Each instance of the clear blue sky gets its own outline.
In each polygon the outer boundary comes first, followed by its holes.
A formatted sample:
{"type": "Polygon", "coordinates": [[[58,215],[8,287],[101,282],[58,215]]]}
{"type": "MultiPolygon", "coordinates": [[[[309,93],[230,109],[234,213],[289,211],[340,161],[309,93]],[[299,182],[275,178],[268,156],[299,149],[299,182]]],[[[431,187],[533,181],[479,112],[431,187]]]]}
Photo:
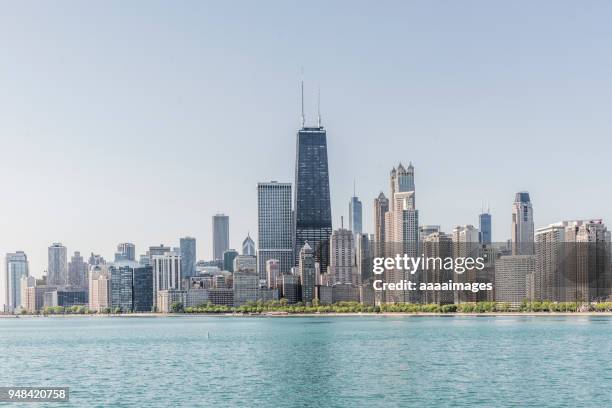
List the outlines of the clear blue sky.
{"type": "Polygon", "coordinates": [[[315,123],[316,86],[321,85],[323,119],[328,135],[334,226],[347,211],[355,177],[364,208],[364,226],[371,232],[373,198],[382,190],[388,193],[388,172],[395,163],[412,161],[416,168],[417,203],[422,224],[441,224],[447,232],[456,224],[476,223],[482,201],[490,202],[495,240],[506,240],[510,234],[510,208],[516,190],[529,190],[533,201],[536,227],[562,219],[602,217],[610,222],[612,195],[610,164],[612,124],[612,4],[604,1],[484,1],[358,2],[354,1],[108,2],[3,2],[0,17],[0,186],[0,253],[24,249],[30,258],[32,273],[39,277],[46,266],[47,246],[55,240],[88,255],[92,250],[110,259],[118,242],[134,241],[140,254],[151,244],[177,245],[180,236],[191,235],[198,239],[198,258],[211,256],[211,216],[219,211],[230,215],[231,245],[237,248],[248,231],[256,235],[256,182],[270,180],[293,181],[295,133],[299,124],[299,71],[305,67],[307,121],[315,123]]]}

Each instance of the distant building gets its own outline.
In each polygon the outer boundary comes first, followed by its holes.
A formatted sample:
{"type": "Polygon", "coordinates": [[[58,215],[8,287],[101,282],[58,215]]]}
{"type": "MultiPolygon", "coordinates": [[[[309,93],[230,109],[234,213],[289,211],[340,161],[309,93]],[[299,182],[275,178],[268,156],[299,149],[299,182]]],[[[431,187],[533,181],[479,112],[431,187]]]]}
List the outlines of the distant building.
{"type": "Polygon", "coordinates": [[[354,196],[350,198],[349,207],[349,230],[353,232],[354,234],[358,234],[362,233],[362,204],[358,197],[354,196]]]}
{"type": "Polygon", "coordinates": [[[44,307],[55,307],[59,306],[61,307],[84,306],[88,305],[88,292],[80,290],[60,289],[55,288],[44,293],[44,307]]]}
{"type": "Polygon", "coordinates": [[[242,245],[242,255],[251,256],[255,256],[256,254],[255,243],[248,233],[246,238],[243,240],[242,245]]]}
{"type": "Polygon", "coordinates": [[[280,264],[278,260],[274,259],[269,259],[266,263],[266,280],[268,288],[272,289],[277,287],[277,279],[280,275],[280,264]]]}
{"type": "Polygon", "coordinates": [[[182,265],[181,267],[184,277],[190,277],[196,275],[196,239],[191,237],[180,238],[180,245],[181,259],[182,265]]]}
{"type": "Polygon", "coordinates": [[[491,215],[488,211],[480,214],[479,217],[480,242],[481,244],[488,245],[492,244],[492,226],[491,215]]]}
{"type": "Polygon", "coordinates": [[[532,203],[528,192],[518,192],[512,207],[512,255],[532,255],[535,253],[534,246],[534,227],[532,203]]]}
{"type": "Polygon", "coordinates": [[[299,272],[301,288],[301,298],[304,303],[311,303],[315,296],[315,261],[314,252],[311,246],[306,241],[299,254],[299,272]]]}
{"type": "Polygon", "coordinates": [[[320,302],[321,304],[328,305],[334,304],[340,302],[360,302],[360,286],[351,284],[336,284],[331,286],[322,286],[319,288],[320,302]]]}
{"type": "Polygon", "coordinates": [[[229,217],[223,214],[217,214],[213,216],[213,256],[215,260],[223,260],[223,253],[228,250],[230,246],[229,241],[229,217]]]}
{"type": "Polygon", "coordinates": [[[48,249],[48,284],[52,286],[61,286],[67,284],[68,267],[67,266],[67,248],[60,243],[53,243],[48,249]]]}
{"type": "Polygon", "coordinates": [[[233,279],[234,305],[238,307],[248,302],[254,302],[258,300],[259,276],[255,273],[234,273],[233,279]]]}
{"type": "Polygon", "coordinates": [[[256,256],[252,255],[239,255],[234,258],[233,267],[233,272],[239,272],[256,273],[257,267],[257,263],[256,256]]]}
{"type": "Polygon", "coordinates": [[[288,303],[293,304],[299,302],[301,298],[300,285],[299,281],[300,279],[298,276],[290,274],[281,274],[282,297],[287,299],[288,303]]]}
{"type": "Polygon", "coordinates": [[[330,260],[329,271],[332,284],[344,283],[359,284],[361,280],[359,275],[356,273],[354,247],[354,235],[351,231],[341,228],[332,232],[330,243],[330,260]]]}
{"type": "Polygon", "coordinates": [[[153,308],[153,271],[151,266],[143,266],[133,261],[121,261],[107,266],[110,273],[110,308],[113,309],[119,308],[122,312],[150,312],[153,308]]]}
{"type": "MultiPolygon", "coordinates": [[[[452,237],[442,232],[438,231],[426,235],[422,245],[422,252],[425,257],[434,259],[437,258],[443,259],[453,256],[453,242],[452,237]]],[[[422,276],[422,283],[444,283],[453,279],[453,272],[443,268],[442,262],[430,262],[423,267],[422,276]]],[[[422,302],[427,304],[431,303],[440,305],[453,303],[455,299],[453,291],[446,291],[426,290],[421,293],[422,302]]]]}
{"type": "Polygon", "coordinates": [[[234,249],[227,249],[223,254],[223,269],[230,272],[234,272],[234,261],[237,256],[238,256],[238,252],[234,249]]]}
{"type": "Polygon", "coordinates": [[[354,282],[364,282],[372,277],[372,260],[374,256],[374,236],[366,233],[355,234],[355,248],[356,270],[356,274],[359,279],[354,282]]]}
{"type": "Polygon", "coordinates": [[[385,196],[382,191],[374,201],[374,240],[375,244],[374,249],[374,256],[379,257],[385,256],[385,238],[386,234],[385,229],[385,215],[389,210],[389,200],[385,196]]]}
{"type": "Polygon", "coordinates": [[[100,265],[94,265],[90,266],[89,277],[89,283],[88,288],[89,294],[88,298],[90,310],[100,312],[111,307],[111,297],[110,274],[106,265],[101,263],[100,265]]]}
{"type": "Polygon", "coordinates": [[[258,273],[261,279],[266,279],[266,262],[270,259],[278,259],[280,264],[280,273],[289,273],[294,265],[292,193],[291,184],[273,181],[258,183],[257,187],[258,201],[257,205],[258,211],[258,247],[257,251],[258,265],[258,273]]]}
{"type": "Polygon", "coordinates": [[[512,308],[518,308],[523,301],[528,298],[528,292],[527,288],[528,278],[534,272],[536,263],[535,256],[531,255],[514,255],[510,256],[502,256],[497,260],[495,268],[495,302],[505,302],[510,303],[512,308]]]}
{"type": "Polygon", "coordinates": [[[135,245],[132,243],[119,243],[117,246],[117,251],[115,254],[115,262],[122,261],[135,261],[135,245]]]}
{"type": "MultiPolygon", "coordinates": [[[[165,290],[180,290],[181,288],[182,275],[181,270],[181,254],[177,251],[168,251],[161,255],[156,255],[152,256],[153,272],[153,298],[155,302],[157,299],[157,292],[165,290]]],[[[158,305],[154,305],[155,308],[158,305]]]]}
{"type": "Polygon", "coordinates": [[[66,284],[77,288],[81,288],[86,291],[88,286],[88,265],[78,251],[75,251],[74,255],[71,258],[71,260],[68,264],[68,276],[66,284]]]}
{"type": "Polygon", "coordinates": [[[5,300],[7,307],[7,312],[11,313],[15,311],[18,307],[22,305],[21,293],[22,293],[21,287],[22,279],[29,276],[29,269],[27,255],[22,251],[18,251],[14,253],[6,253],[5,273],[5,300]]]}

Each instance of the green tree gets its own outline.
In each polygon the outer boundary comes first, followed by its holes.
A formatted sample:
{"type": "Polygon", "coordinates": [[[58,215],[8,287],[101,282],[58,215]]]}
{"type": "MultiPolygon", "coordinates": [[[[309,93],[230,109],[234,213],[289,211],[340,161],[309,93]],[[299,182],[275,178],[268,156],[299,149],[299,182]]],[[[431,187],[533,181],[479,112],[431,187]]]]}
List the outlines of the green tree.
{"type": "Polygon", "coordinates": [[[173,302],[170,307],[170,311],[173,313],[183,313],[184,311],[184,306],[182,302],[178,302],[177,300],[177,302],[173,302]]]}

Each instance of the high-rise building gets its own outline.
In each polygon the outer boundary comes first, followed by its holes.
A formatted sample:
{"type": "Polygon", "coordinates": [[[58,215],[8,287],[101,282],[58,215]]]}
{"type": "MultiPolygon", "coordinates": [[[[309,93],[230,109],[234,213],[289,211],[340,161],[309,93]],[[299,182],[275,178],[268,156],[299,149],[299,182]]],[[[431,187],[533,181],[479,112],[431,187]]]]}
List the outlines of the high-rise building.
{"type": "Polygon", "coordinates": [[[48,249],[48,284],[51,286],[61,286],[67,284],[67,248],[60,243],[53,243],[48,249]]]}
{"type": "MultiPolygon", "coordinates": [[[[453,258],[471,258],[475,259],[480,256],[481,245],[480,242],[480,234],[477,228],[472,225],[465,225],[461,226],[456,226],[453,230],[452,234],[453,248],[453,258]]],[[[463,283],[473,283],[477,281],[476,273],[477,269],[471,269],[461,273],[455,273],[453,278],[456,282],[463,283]]],[[[478,301],[478,294],[471,291],[455,291],[455,303],[468,302],[474,302],[478,301]]]]}
{"type": "Polygon", "coordinates": [[[74,287],[83,289],[87,291],[88,279],[88,265],[78,251],[75,251],[73,256],[68,264],[68,276],[66,284],[74,287]]]}
{"type": "Polygon", "coordinates": [[[275,259],[279,261],[280,273],[285,274],[289,273],[294,265],[293,238],[293,220],[291,188],[291,183],[272,182],[258,183],[257,187],[258,201],[258,247],[257,251],[258,265],[258,271],[260,279],[266,279],[266,262],[270,259],[275,259]]]}
{"type": "Polygon", "coordinates": [[[89,273],[89,300],[89,309],[100,312],[106,309],[110,309],[111,303],[110,288],[110,274],[106,265],[104,264],[98,264],[96,265],[91,265],[89,273]]]}
{"type": "Polygon", "coordinates": [[[104,265],[106,262],[104,258],[100,255],[99,254],[95,254],[92,252],[88,261],[88,263],[90,266],[97,265],[104,265]]]}
{"type": "Polygon", "coordinates": [[[385,196],[383,192],[380,192],[379,196],[374,201],[374,239],[375,243],[374,250],[374,256],[379,257],[383,257],[385,253],[385,215],[389,210],[389,200],[385,196]]]}
{"type": "Polygon", "coordinates": [[[268,289],[273,289],[277,287],[277,278],[281,275],[280,270],[280,262],[275,259],[269,259],[266,263],[266,281],[268,289]]]}
{"type": "Polygon", "coordinates": [[[303,99],[302,102],[302,128],[297,132],[296,147],[295,178],[295,203],[294,207],[295,215],[295,228],[294,250],[296,265],[299,258],[299,252],[307,241],[314,251],[316,261],[319,262],[322,271],[326,271],[329,264],[329,241],[332,231],[332,222],[326,132],[325,128],[321,125],[320,114],[317,127],[306,127],[303,112],[303,99]]]}
{"type": "Polygon", "coordinates": [[[14,253],[6,253],[5,274],[5,293],[6,311],[11,313],[23,304],[21,297],[22,291],[21,285],[22,283],[22,278],[28,277],[29,273],[28,260],[26,254],[22,251],[18,251],[14,253]]]}
{"type": "Polygon", "coordinates": [[[135,245],[132,243],[119,243],[117,246],[117,251],[115,254],[115,262],[122,261],[122,260],[135,261],[135,245]]]}
{"type": "Polygon", "coordinates": [[[524,299],[528,299],[527,286],[528,278],[534,272],[536,265],[536,260],[534,255],[514,255],[510,256],[502,256],[495,262],[495,302],[509,302],[512,308],[518,308],[524,299]]]}
{"type": "Polygon", "coordinates": [[[223,269],[230,272],[234,273],[234,261],[238,255],[238,252],[234,249],[227,249],[223,254],[223,269]]]}
{"type": "Polygon", "coordinates": [[[373,250],[374,239],[373,235],[365,233],[355,234],[355,252],[356,274],[360,282],[364,282],[373,277],[372,266],[373,268],[372,260],[374,255],[373,250]]]}
{"type": "Polygon", "coordinates": [[[331,285],[342,283],[361,284],[360,276],[356,273],[354,247],[355,249],[354,238],[354,234],[346,229],[343,228],[333,231],[330,241],[330,264],[329,266],[330,280],[331,285]]]}
{"type": "Polygon", "coordinates": [[[576,300],[590,302],[607,300],[611,294],[612,290],[611,240],[610,233],[601,219],[585,221],[578,228],[576,235],[576,300]]]}
{"type": "Polygon", "coordinates": [[[492,242],[492,230],[491,215],[488,211],[480,214],[479,215],[480,244],[490,245],[492,242]]]}
{"type": "Polygon", "coordinates": [[[247,234],[247,237],[243,240],[242,245],[242,255],[253,256],[257,255],[256,254],[255,243],[251,237],[250,238],[250,234],[247,234]]]}
{"type": "Polygon", "coordinates": [[[196,239],[192,237],[185,237],[180,239],[180,248],[182,264],[181,268],[183,273],[183,277],[190,277],[196,275],[196,264],[197,260],[196,251],[196,239]]]}
{"type": "MultiPolygon", "coordinates": [[[[452,256],[453,248],[453,244],[452,237],[440,231],[436,231],[423,236],[422,249],[422,253],[426,258],[437,259],[435,258],[444,259],[452,256]]],[[[453,272],[444,268],[441,262],[428,262],[424,267],[422,273],[422,282],[429,284],[443,283],[447,282],[453,278],[453,272]]],[[[451,291],[426,290],[421,293],[421,299],[423,303],[449,304],[454,302],[454,293],[451,291]]]]}
{"type": "MultiPolygon", "coordinates": [[[[299,274],[301,286],[301,298],[304,303],[311,303],[315,295],[315,261],[314,252],[311,246],[306,242],[300,251],[299,256],[299,274]]],[[[353,235],[349,231],[349,235],[353,235]]]]}
{"type": "Polygon", "coordinates": [[[534,254],[534,227],[532,203],[528,192],[518,192],[515,197],[515,200],[512,207],[512,255],[530,255],[534,254]]]}
{"type": "MultiPolygon", "coordinates": [[[[393,198],[391,202],[391,210],[385,214],[385,248],[387,256],[392,257],[405,254],[409,257],[416,257],[419,249],[418,211],[415,207],[415,191],[398,191],[405,186],[414,186],[413,179],[405,176],[401,163],[395,178],[393,198]]],[[[387,290],[385,294],[386,302],[391,303],[404,302],[419,303],[418,292],[403,290],[387,290]]],[[[406,270],[390,269],[385,271],[384,278],[386,282],[398,283],[403,280],[410,280],[418,285],[419,274],[406,270]]],[[[392,170],[392,180],[394,175],[392,170]]]]}
{"type": "Polygon", "coordinates": [[[351,198],[349,204],[349,230],[353,232],[354,234],[358,234],[362,233],[362,203],[355,194],[351,198]]]}
{"type": "MultiPolygon", "coordinates": [[[[535,234],[535,265],[533,279],[534,286],[533,288],[535,300],[562,301],[571,301],[576,299],[566,298],[567,293],[564,287],[566,285],[563,281],[565,276],[573,269],[569,258],[575,259],[575,254],[571,255],[567,252],[572,246],[567,244],[566,231],[572,229],[573,223],[559,222],[537,230],[535,234]]],[[[575,237],[569,239],[575,242],[575,237]]],[[[575,286],[575,279],[574,284],[569,286],[575,286]]]]}
{"type": "Polygon", "coordinates": [[[230,246],[229,241],[229,216],[222,214],[217,214],[213,216],[213,254],[214,260],[223,260],[223,253],[228,250],[230,246]]]}
{"type": "Polygon", "coordinates": [[[119,309],[123,312],[150,312],[153,307],[153,271],[151,266],[143,266],[133,261],[121,261],[108,265],[108,270],[110,273],[110,304],[109,306],[112,310],[119,309]]]}
{"type": "Polygon", "coordinates": [[[153,274],[153,299],[155,303],[157,300],[157,291],[166,290],[172,289],[181,290],[182,273],[181,272],[181,254],[177,251],[168,251],[161,255],[156,255],[152,256],[153,274]]]}

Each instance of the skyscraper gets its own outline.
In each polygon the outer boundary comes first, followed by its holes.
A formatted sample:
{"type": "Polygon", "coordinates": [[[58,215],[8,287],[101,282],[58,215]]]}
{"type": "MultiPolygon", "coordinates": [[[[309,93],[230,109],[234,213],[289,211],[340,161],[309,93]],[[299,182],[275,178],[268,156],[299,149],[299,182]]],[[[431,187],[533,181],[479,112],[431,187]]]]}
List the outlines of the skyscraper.
{"type": "Polygon", "coordinates": [[[67,248],[60,243],[53,243],[48,249],[48,285],[53,286],[61,286],[67,284],[67,272],[68,268],[67,263],[67,248]]]}
{"type": "Polygon", "coordinates": [[[192,237],[185,237],[180,239],[180,244],[181,260],[182,264],[181,269],[182,269],[183,277],[190,277],[196,275],[196,239],[192,237]]]}
{"type": "Polygon", "coordinates": [[[534,254],[534,230],[533,211],[530,197],[528,192],[517,192],[515,198],[512,208],[512,255],[530,255],[534,254]]]}
{"type": "Polygon", "coordinates": [[[303,112],[303,83],[302,85],[302,128],[297,132],[296,147],[295,188],[295,232],[294,251],[296,263],[299,259],[299,252],[307,241],[311,246],[322,271],[326,270],[329,263],[329,241],[332,231],[332,221],[330,197],[326,131],[321,124],[320,114],[317,127],[306,127],[303,112]]]}
{"type": "Polygon", "coordinates": [[[7,253],[6,257],[5,272],[6,270],[5,281],[5,297],[7,312],[12,312],[20,306],[24,306],[21,298],[22,288],[21,289],[22,279],[29,276],[28,260],[26,254],[22,251],[18,251],[14,253],[7,253]]]}
{"type": "Polygon", "coordinates": [[[355,245],[353,232],[343,228],[333,231],[330,241],[330,280],[332,284],[360,284],[361,280],[356,272],[354,251],[355,245]]]}
{"type": "Polygon", "coordinates": [[[217,214],[213,216],[213,256],[214,260],[222,260],[224,252],[229,249],[229,217],[223,214],[217,214]]]}
{"type": "Polygon", "coordinates": [[[255,243],[253,240],[250,236],[250,234],[247,234],[247,237],[243,240],[242,245],[242,255],[243,255],[256,256],[255,243]]]}
{"type": "Polygon", "coordinates": [[[279,261],[280,274],[288,274],[294,265],[293,238],[293,220],[291,188],[291,183],[270,182],[258,183],[257,187],[258,201],[258,241],[257,258],[259,279],[266,279],[266,262],[270,259],[275,259],[279,261]]]}
{"type": "MultiPolygon", "coordinates": [[[[389,210],[385,215],[385,246],[386,256],[394,256],[398,254],[406,254],[410,257],[417,256],[419,245],[419,235],[418,212],[416,208],[414,174],[414,168],[411,164],[406,168],[400,163],[397,169],[393,168],[390,173],[390,186],[391,194],[389,210]]],[[[418,302],[418,293],[414,291],[409,293],[404,290],[390,290],[385,293],[386,302],[418,302]]],[[[392,269],[386,271],[384,277],[386,282],[396,283],[408,278],[415,283],[419,274],[411,275],[409,271],[392,269]]]]}
{"type": "Polygon", "coordinates": [[[491,215],[488,211],[480,214],[479,217],[480,242],[481,244],[490,245],[492,242],[492,232],[491,215]]]}
{"type": "Polygon", "coordinates": [[[68,265],[68,275],[66,284],[86,290],[88,285],[88,265],[78,251],[75,251],[68,265]]]}
{"type": "Polygon", "coordinates": [[[161,255],[153,255],[151,259],[153,267],[153,301],[155,306],[157,306],[157,292],[159,291],[173,289],[180,290],[182,277],[181,268],[181,257],[179,252],[175,251],[168,251],[161,255]]]}
{"type": "Polygon", "coordinates": [[[379,257],[384,256],[385,234],[385,215],[389,210],[389,200],[385,196],[383,192],[380,192],[379,196],[374,201],[374,239],[375,243],[374,250],[374,256],[379,257]]]}
{"type": "Polygon", "coordinates": [[[315,277],[315,263],[314,252],[311,246],[306,242],[300,251],[299,256],[299,273],[302,291],[301,298],[304,303],[310,303],[314,299],[315,277]]]}
{"type": "Polygon", "coordinates": [[[349,204],[349,230],[353,232],[354,234],[358,234],[362,233],[362,204],[354,192],[354,194],[351,198],[349,204]]]}

